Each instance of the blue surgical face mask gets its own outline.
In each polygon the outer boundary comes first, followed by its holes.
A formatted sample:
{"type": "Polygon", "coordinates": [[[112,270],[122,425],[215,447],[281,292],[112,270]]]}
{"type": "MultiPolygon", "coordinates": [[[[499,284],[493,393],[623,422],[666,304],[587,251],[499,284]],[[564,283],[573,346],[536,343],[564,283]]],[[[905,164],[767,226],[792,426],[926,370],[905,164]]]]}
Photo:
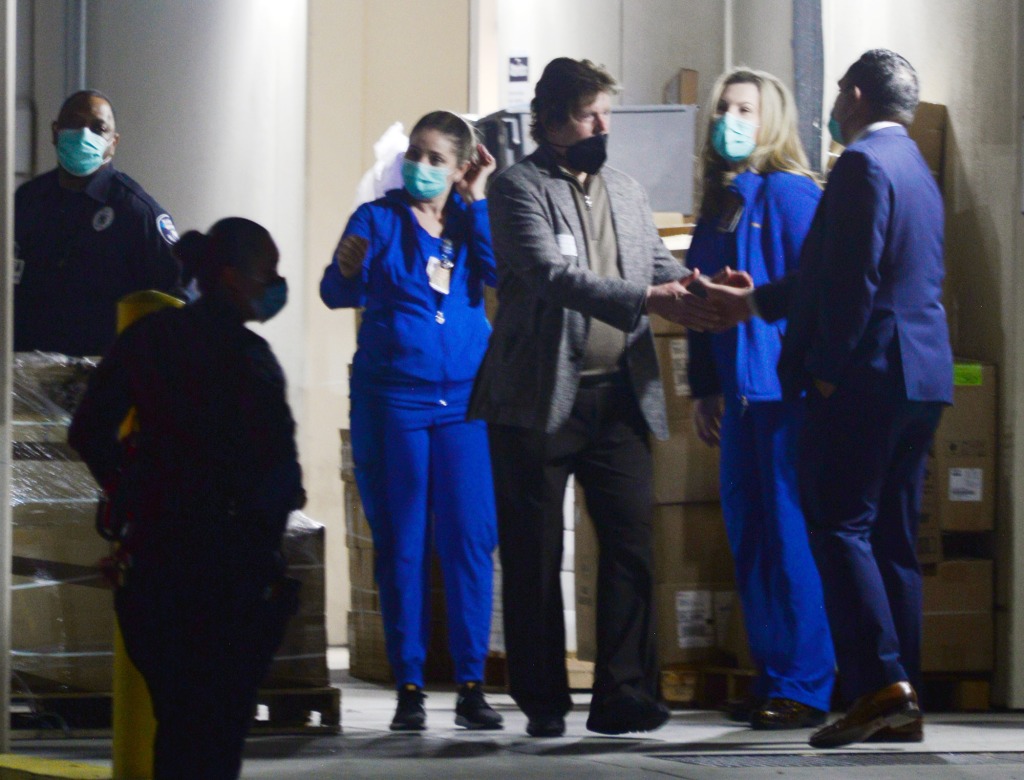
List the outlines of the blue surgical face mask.
{"type": "Polygon", "coordinates": [[[402,175],[405,188],[414,199],[423,201],[431,200],[443,193],[448,185],[448,178],[452,172],[449,168],[437,167],[404,158],[402,166],[402,175]]]}
{"type": "Polygon", "coordinates": [[[840,124],[836,119],[834,115],[829,117],[828,126],[828,131],[833,141],[840,145],[845,145],[840,124]]]}
{"type": "Polygon", "coordinates": [[[712,129],[712,146],[721,157],[729,162],[734,163],[747,159],[756,148],[756,137],[758,126],[725,112],[715,123],[712,129]]]}
{"type": "Polygon", "coordinates": [[[257,319],[261,322],[268,321],[281,311],[287,303],[288,293],[287,281],[283,278],[279,278],[265,287],[263,294],[260,298],[250,301],[257,319]]]}
{"type": "Polygon", "coordinates": [[[100,168],[105,162],[105,156],[109,143],[100,135],[93,132],[87,127],[76,129],[62,129],[58,131],[56,149],[59,164],[66,171],[74,176],[82,177],[89,176],[100,168]]]}

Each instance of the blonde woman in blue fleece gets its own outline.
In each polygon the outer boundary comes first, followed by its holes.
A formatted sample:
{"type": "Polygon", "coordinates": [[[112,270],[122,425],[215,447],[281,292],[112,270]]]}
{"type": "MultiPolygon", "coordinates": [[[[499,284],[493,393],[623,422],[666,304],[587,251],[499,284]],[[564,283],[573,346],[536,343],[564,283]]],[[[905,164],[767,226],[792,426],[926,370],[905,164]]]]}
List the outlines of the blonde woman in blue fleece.
{"type": "MultiPolygon", "coordinates": [[[[751,651],[759,673],[748,701],[733,703],[729,716],[759,729],[806,728],[823,724],[830,703],[835,663],[818,571],[812,556],[798,496],[795,456],[802,417],[800,401],[784,401],[776,369],[786,321],[768,322],[754,318],[720,334],[690,332],[689,378],[696,403],[695,425],[703,441],[721,447],[721,499],[751,651]]],[[[757,287],[798,269],[800,251],[822,194],[799,142],[793,96],[778,79],[767,73],[740,68],[720,76],[713,90],[707,140],[703,153],[703,192],[699,218],[686,264],[710,277],[727,266],[749,275],[757,287]]]]}
{"type": "Polygon", "coordinates": [[[425,729],[423,669],[430,628],[429,568],[431,548],[437,549],[445,581],[450,648],[459,689],[455,724],[472,729],[501,729],[503,719],[485,701],[481,686],[489,641],[493,579],[492,554],[496,544],[495,504],[485,423],[465,420],[469,396],[491,332],[483,307],[483,286],[495,284],[495,267],[484,187],[496,163],[464,119],[444,110],[425,115],[413,128],[402,168],[404,187],[358,208],[350,219],[321,284],[321,298],[331,308],[365,306],[351,378],[351,430],[356,479],[373,536],[387,651],[399,692],[392,731],[425,729]]]}

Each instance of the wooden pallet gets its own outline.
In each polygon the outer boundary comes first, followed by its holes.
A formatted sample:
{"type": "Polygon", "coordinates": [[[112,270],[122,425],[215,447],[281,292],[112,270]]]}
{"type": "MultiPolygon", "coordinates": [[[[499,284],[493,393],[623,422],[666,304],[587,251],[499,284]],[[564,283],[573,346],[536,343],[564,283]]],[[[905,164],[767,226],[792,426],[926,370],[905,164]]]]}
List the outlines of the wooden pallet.
{"type": "Polygon", "coordinates": [[[666,702],[673,706],[700,709],[713,709],[730,699],[743,697],[747,692],[756,674],[754,670],[719,667],[703,667],[691,665],[673,665],[662,670],[661,675],[662,694],[666,702]]]}
{"type": "MultiPolygon", "coordinates": [[[[13,693],[11,697],[11,722],[12,736],[17,739],[75,736],[109,736],[111,728],[112,693],[42,693],[29,696],[13,693]]],[[[319,688],[265,689],[259,691],[255,716],[250,735],[288,734],[317,735],[341,733],[340,689],[332,687],[319,688]]]]}

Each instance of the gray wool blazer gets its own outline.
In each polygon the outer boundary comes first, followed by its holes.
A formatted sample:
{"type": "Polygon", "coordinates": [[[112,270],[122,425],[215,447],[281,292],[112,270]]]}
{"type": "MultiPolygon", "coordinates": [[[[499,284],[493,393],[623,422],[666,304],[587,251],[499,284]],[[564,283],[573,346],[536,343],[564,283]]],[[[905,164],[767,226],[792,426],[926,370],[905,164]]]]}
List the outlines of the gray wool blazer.
{"type": "Polygon", "coordinates": [[[629,378],[650,431],[660,440],[669,437],[664,400],[653,339],[643,306],[648,286],[682,278],[690,273],[669,254],[655,228],[645,191],[634,179],[606,165],[602,170],[618,245],[621,279],[604,278],[590,271],[585,239],[569,181],[559,176],[550,152],[543,147],[495,178],[488,195],[493,245],[498,267],[498,308],[489,347],[476,380],[469,412],[470,418],[553,433],[567,421],[574,403],[591,318],[597,318],[627,333],[625,362],[629,378]]]}

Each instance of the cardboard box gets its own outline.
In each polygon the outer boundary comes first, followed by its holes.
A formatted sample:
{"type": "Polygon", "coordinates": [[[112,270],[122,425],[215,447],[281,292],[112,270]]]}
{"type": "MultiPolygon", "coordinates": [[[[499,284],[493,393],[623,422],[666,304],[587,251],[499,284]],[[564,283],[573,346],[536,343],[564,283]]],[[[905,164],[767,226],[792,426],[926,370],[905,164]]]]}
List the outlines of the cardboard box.
{"type": "Polygon", "coordinates": [[[686,330],[683,326],[666,319],[655,314],[650,314],[649,319],[652,332],[655,336],[680,336],[685,337],[686,330]]]}
{"type": "Polygon", "coordinates": [[[651,439],[654,473],[654,500],[656,504],[675,504],[689,502],[717,502],[720,496],[719,473],[719,448],[706,446],[697,436],[692,425],[692,399],[677,399],[684,408],[682,419],[670,420],[670,438],[664,441],[651,439]]]}
{"type": "Polygon", "coordinates": [[[347,483],[355,483],[355,477],[354,470],[355,466],[352,452],[351,441],[351,432],[347,429],[340,429],[340,459],[341,479],[347,483]]]}
{"type": "Polygon", "coordinates": [[[688,402],[691,392],[688,380],[688,340],[686,336],[656,336],[655,341],[656,350],[666,402],[666,409],[669,420],[692,424],[692,405],[688,402]]]}
{"type": "Polygon", "coordinates": [[[926,574],[923,583],[923,601],[922,670],[949,672],[984,672],[993,670],[994,661],[993,588],[993,562],[989,560],[951,560],[938,564],[933,573],[926,574]]]}
{"type": "Polygon", "coordinates": [[[948,114],[944,105],[923,102],[918,105],[913,122],[908,132],[910,136],[917,144],[930,170],[935,177],[941,190],[943,186],[944,157],[946,130],[948,122],[948,114]]]}
{"type": "Polygon", "coordinates": [[[720,663],[724,658],[725,633],[736,602],[736,593],[728,583],[663,583],[655,586],[656,629],[659,664],[698,663],[720,663]]]}
{"type": "Polygon", "coordinates": [[[732,583],[734,579],[734,565],[727,538],[720,504],[715,503],[663,505],[655,507],[654,520],[654,570],[656,583],[732,583]]]}
{"type": "Polygon", "coordinates": [[[574,580],[576,623],[577,634],[576,639],[577,657],[582,660],[592,661],[596,659],[596,624],[598,545],[597,537],[591,520],[586,511],[581,494],[576,496],[577,517],[575,531],[575,565],[574,580]]]}
{"type": "Polygon", "coordinates": [[[493,324],[495,321],[499,304],[496,289],[489,286],[484,286],[484,299],[485,315],[488,321],[493,324]]]}
{"type": "Polygon", "coordinates": [[[346,530],[346,546],[351,547],[373,549],[372,533],[363,509],[358,489],[354,482],[345,482],[343,495],[345,508],[346,530]]]}
{"type": "Polygon", "coordinates": [[[679,104],[690,105],[698,103],[699,71],[691,69],[682,68],[666,83],[663,89],[663,103],[670,104],[679,104]]]}
{"type": "MultiPolygon", "coordinates": [[[[658,639],[662,663],[714,660],[720,658],[730,622],[729,613],[733,605],[735,591],[732,560],[718,503],[655,506],[654,524],[655,611],[658,615],[658,639]],[[720,628],[709,647],[702,645],[696,628],[701,621],[693,616],[708,598],[707,612],[714,615],[712,622],[720,628]],[[694,595],[719,592],[718,596],[694,595]],[[679,591],[689,595],[676,596],[679,591]]],[[[590,518],[582,510],[577,520],[575,589],[577,657],[593,661],[596,657],[596,627],[598,542],[590,518]]]]}
{"type": "Polygon", "coordinates": [[[749,643],[744,621],[744,615],[740,599],[737,597],[732,610],[727,617],[725,625],[720,634],[721,647],[736,667],[742,669],[757,669],[756,664],[750,652],[749,643]]]}
{"type": "Polygon", "coordinates": [[[954,405],[945,409],[933,441],[932,454],[927,467],[922,506],[922,527],[934,522],[940,531],[988,531],[994,528],[996,456],[996,373],[994,365],[957,361],[954,371],[954,405]]]}

